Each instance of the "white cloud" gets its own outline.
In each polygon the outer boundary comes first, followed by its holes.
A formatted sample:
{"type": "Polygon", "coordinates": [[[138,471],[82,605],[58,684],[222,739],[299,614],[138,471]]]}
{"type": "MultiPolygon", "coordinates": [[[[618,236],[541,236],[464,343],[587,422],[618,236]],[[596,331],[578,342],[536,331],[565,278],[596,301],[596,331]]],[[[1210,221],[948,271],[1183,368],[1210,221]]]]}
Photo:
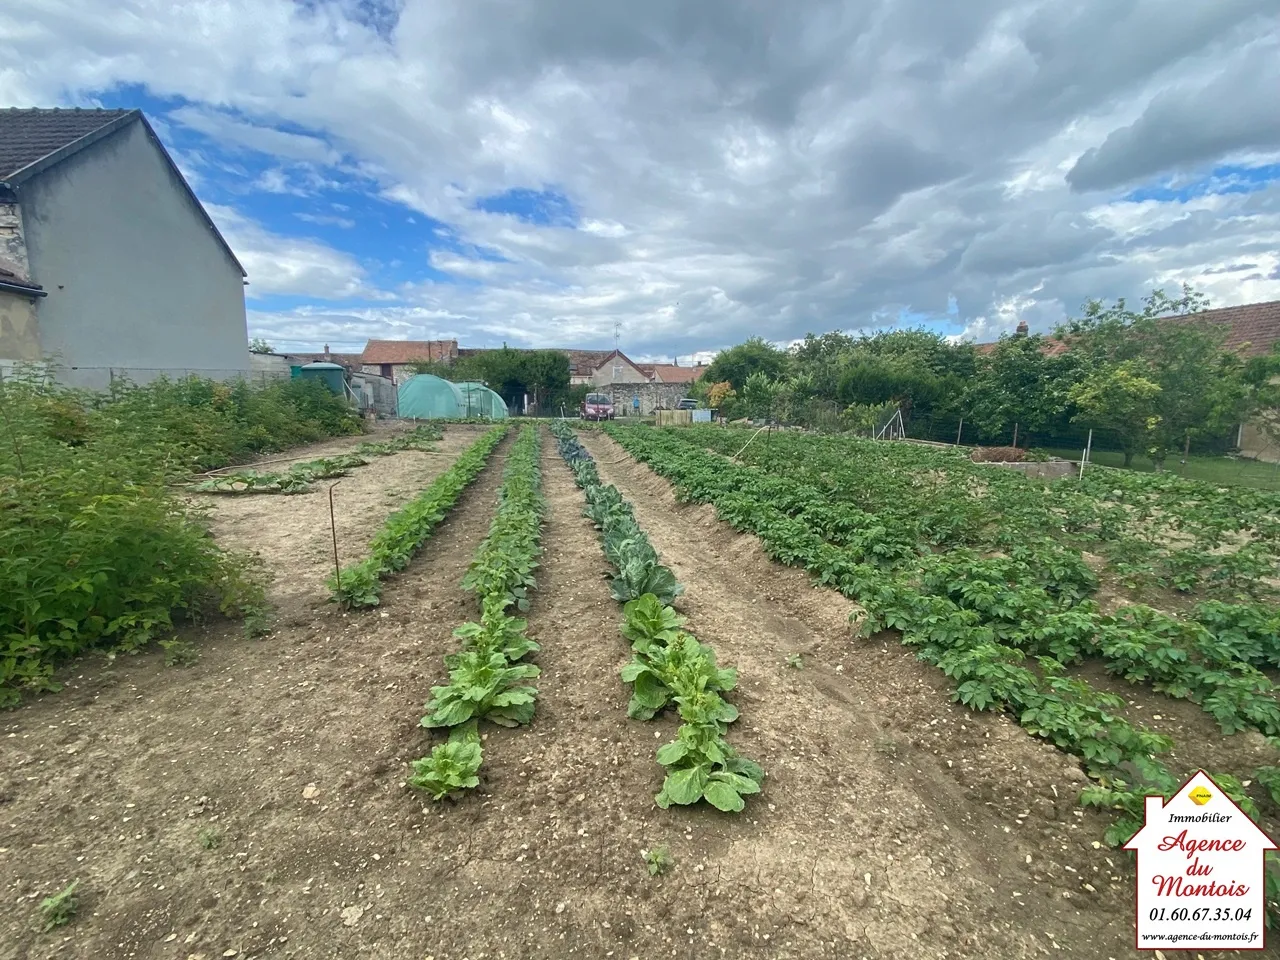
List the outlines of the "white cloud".
{"type": "Polygon", "coordinates": [[[251,285],[245,290],[248,297],[278,294],[337,299],[377,295],[365,284],[365,271],[353,257],[313,240],[274,234],[228,207],[206,203],[206,208],[246,270],[251,285]]]}
{"type": "MultiPolygon", "coordinates": [[[[953,296],[960,326],[989,337],[1024,318],[1041,330],[1089,297],[1138,296],[1153,284],[1198,279],[1220,302],[1279,295],[1266,251],[1280,249],[1280,187],[1178,203],[1114,203],[1111,195],[1071,191],[1067,175],[1081,168],[1095,183],[1273,154],[1276,149],[1266,53],[1278,42],[1273,0],[1087,0],[1069,5],[1030,0],[878,0],[751,5],[729,0],[667,5],[552,0],[516,5],[488,0],[405,0],[395,21],[355,19],[365,5],[274,0],[121,0],[27,0],[21,12],[0,7],[0,98],[13,103],[86,103],[97,92],[130,82],[189,103],[169,116],[235,150],[262,152],[275,160],[255,181],[257,190],[303,195],[334,182],[377,193],[445,223],[453,252],[435,251],[421,261],[468,283],[414,283],[399,292],[405,303],[372,310],[290,313],[279,320],[295,335],[443,335],[565,345],[609,345],[618,320],[629,348],[644,356],[712,349],[757,334],[785,343],[810,330],[857,327],[905,307],[943,317],[953,296]],[[550,185],[564,193],[583,217],[579,230],[537,227],[474,209],[486,194],[550,185]],[[1179,123],[1203,133],[1184,153],[1159,142],[1173,87],[1190,92],[1179,123]],[[1224,268],[1257,263],[1256,274],[1224,268]]],[[[240,223],[228,229],[257,290],[340,298],[366,293],[367,278],[349,254],[240,223]]],[[[201,177],[225,175],[214,163],[197,168],[201,177]]]]}

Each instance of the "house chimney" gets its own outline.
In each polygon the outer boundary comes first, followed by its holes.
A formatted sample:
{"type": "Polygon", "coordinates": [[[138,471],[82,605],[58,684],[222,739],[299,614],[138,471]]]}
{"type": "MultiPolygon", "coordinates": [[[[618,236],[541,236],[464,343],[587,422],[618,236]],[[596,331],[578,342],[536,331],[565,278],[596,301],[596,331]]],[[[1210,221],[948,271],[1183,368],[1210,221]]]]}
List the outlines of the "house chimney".
{"type": "Polygon", "coordinates": [[[1029,334],[1029,326],[1025,320],[1021,320],[1018,324],[1015,331],[1015,336],[1024,337],[1029,334]]]}

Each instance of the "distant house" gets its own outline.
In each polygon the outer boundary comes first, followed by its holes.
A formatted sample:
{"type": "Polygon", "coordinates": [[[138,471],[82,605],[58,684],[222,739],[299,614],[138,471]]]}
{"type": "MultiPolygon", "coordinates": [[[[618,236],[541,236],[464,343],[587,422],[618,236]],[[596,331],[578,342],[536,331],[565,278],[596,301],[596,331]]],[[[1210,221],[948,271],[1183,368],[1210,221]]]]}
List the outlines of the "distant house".
{"type": "Polygon", "coordinates": [[[412,366],[415,362],[455,362],[459,356],[457,340],[402,341],[388,340],[368,340],[361,356],[361,369],[365,372],[377,374],[399,383],[406,379],[414,373],[412,366]]]}
{"type": "Polygon", "coordinates": [[[706,368],[700,363],[693,366],[681,366],[677,364],[640,364],[639,367],[653,382],[675,384],[692,384],[699,379],[706,368]]]}
{"type": "MultiPolygon", "coordinates": [[[[565,351],[570,355],[571,366],[584,373],[590,368],[585,380],[576,381],[600,387],[616,384],[649,382],[650,378],[640,367],[619,350],[603,351],[572,351],[565,351]]],[[[575,382],[571,375],[571,384],[575,382]]]]}
{"type": "Polygon", "coordinates": [[[23,361],[52,360],[57,378],[73,385],[100,389],[121,375],[142,383],[161,374],[180,375],[190,372],[219,379],[243,376],[250,370],[244,296],[245,271],[139,110],[8,109],[0,111],[0,367],[23,361]]]}
{"type": "MultiPolygon", "coordinates": [[[[1215,324],[1227,328],[1222,348],[1246,358],[1268,355],[1280,339],[1280,300],[1211,309],[1192,314],[1167,317],[1164,322],[1189,322],[1215,324]]],[[[1236,445],[1243,455],[1272,462],[1280,461],[1280,446],[1255,423],[1244,423],[1237,428],[1236,445]]],[[[1047,338],[1042,341],[1040,349],[1046,356],[1057,356],[1070,350],[1070,344],[1067,340],[1047,338]]],[[[978,353],[991,353],[997,343],[975,344],[978,353]]],[[[1018,324],[1015,336],[1026,336],[1029,330],[1024,320],[1018,324]]]]}

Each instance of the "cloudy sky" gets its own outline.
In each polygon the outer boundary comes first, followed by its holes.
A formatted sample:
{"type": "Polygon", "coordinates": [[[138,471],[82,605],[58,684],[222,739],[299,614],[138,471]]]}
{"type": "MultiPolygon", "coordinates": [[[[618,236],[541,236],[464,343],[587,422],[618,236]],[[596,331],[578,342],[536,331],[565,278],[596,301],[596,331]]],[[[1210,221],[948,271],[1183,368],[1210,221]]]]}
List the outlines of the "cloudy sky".
{"type": "Polygon", "coordinates": [[[1218,306],[1280,297],[1280,0],[647,0],[8,0],[0,5],[0,106],[141,106],[248,269],[250,331],[284,348],[358,350],[366,338],[458,338],[463,345],[611,346],[617,321],[624,349],[638,357],[690,356],[759,335],[781,343],[813,331],[921,324],[986,340],[1024,320],[1043,331],[1091,297],[1138,296],[1153,286],[1193,282],[1218,306]]]}

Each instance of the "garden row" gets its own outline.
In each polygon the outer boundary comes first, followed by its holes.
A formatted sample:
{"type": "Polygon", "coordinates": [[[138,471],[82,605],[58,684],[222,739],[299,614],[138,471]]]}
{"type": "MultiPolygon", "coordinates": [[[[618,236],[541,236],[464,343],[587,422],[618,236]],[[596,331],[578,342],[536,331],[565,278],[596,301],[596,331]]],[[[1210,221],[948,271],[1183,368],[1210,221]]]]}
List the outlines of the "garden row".
{"type": "MultiPolygon", "coordinates": [[[[1064,673],[1064,664],[1092,650],[1096,632],[1115,637],[1138,628],[1121,618],[1103,618],[1087,594],[1088,569],[1046,537],[1003,542],[1003,532],[989,528],[986,536],[1007,554],[984,557],[975,544],[932,553],[926,541],[878,552],[878,539],[892,539],[878,514],[832,495],[830,489],[792,479],[775,452],[764,469],[741,465],[697,448],[672,431],[613,427],[607,429],[627,450],[673,482],[680,500],[713,503],[720,517],[738,529],[757,534],[771,558],[810,570],[821,583],[836,588],[864,607],[863,634],[891,627],[926,661],[937,665],[956,683],[955,698],[975,709],[1005,709],[1032,733],[1081,758],[1097,783],[1082,794],[1083,803],[1115,808],[1121,817],[1107,835],[1110,843],[1124,842],[1141,823],[1145,793],[1172,793],[1179,784],[1157,755],[1171,749],[1171,740],[1118,717],[1122,701],[1064,673]]],[[[1248,722],[1268,723],[1270,696],[1232,700],[1232,709],[1248,722]]],[[[849,473],[875,473],[875,462],[845,459],[843,464],[826,463],[834,487],[849,473]]],[[[1221,774],[1218,781],[1244,808],[1257,811],[1237,777],[1221,774]]],[[[1222,665],[1228,678],[1249,677],[1250,666],[1222,665]]]]}
{"type": "Polygon", "coordinates": [[[759,792],[764,773],[757,763],[739,756],[724,738],[730,724],[738,718],[738,710],[721,696],[736,687],[736,670],[717,667],[714,651],[681,628],[686,621],[670,605],[683,590],[670,570],[660,563],[656,552],[636,521],[631,507],[614,487],[601,482],[594,462],[567,424],[560,422],[550,425],[560,450],[586,497],[585,515],[599,528],[603,552],[617,572],[610,587],[613,598],[624,605],[623,635],[630,643],[634,658],[621,669],[621,678],[633,688],[627,714],[636,719],[649,719],[673,703],[682,721],[675,740],[659,748],[655,759],[667,770],[662,787],[655,799],[659,806],[691,804],[703,799],[724,812],[739,812],[746,806],[743,797],[759,792]]]}
{"type": "Polygon", "coordinates": [[[286,471],[267,472],[240,470],[211,477],[195,485],[195,491],[228,494],[299,494],[308,492],[315,481],[347,476],[351,469],[369,464],[369,457],[388,456],[404,450],[431,450],[433,442],[443,439],[443,431],[436,425],[423,425],[406,434],[383,441],[367,441],[358,445],[354,452],[292,464],[286,471]]]}
{"type": "MultiPolygon", "coordinates": [[[[1280,706],[1271,680],[1258,668],[1280,666],[1280,608],[1259,598],[1231,595],[1232,584],[1261,595],[1269,585],[1255,574],[1238,583],[1241,568],[1229,552],[1209,552],[1230,537],[1247,538],[1254,551],[1274,551],[1280,497],[1258,491],[1203,491],[1209,502],[1224,496],[1238,509],[1191,507],[1189,488],[1206,485],[1180,480],[1173,485],[1184,492],[1161,513],[1150,496],[1108,487],[1109,477],[1097,482],[1120,502],[1100,502],[1101,489],[1082,492],[1075,478],[1047,485],[1010,471],[978,467],[952,454],[910,446],[789,435],[775,438],[743,454],[756,468],[753,490],[841,551],[843,560],[860,566],[843,574],[871,614],[869,627],[930,619],[930,635],[946,643],[954,632],[965,635],[967,646],[988,639],[1026,655],[1050,657],[1067,666],[1093,656],[1131,683],[1149,682],[1161,692],[1198,703],[1228,734],[1252,727],[1269,736],[1280,735],[1280,706]],[[1180,618],[1138,602],[1105,615],[1093,597],[1099,582],[1082,555],[1085,547],[1131,553],[1124,544],[1171,535],[1166,527],[1170,515],[1185,516],[1181,529],[1195,532],[1207,578],[1200,586],[1227,599],[1205,598],[1180,618]],[[1117,510],[1124,516],[1113,522],[1104,519],[1117,510]],[[1154,534],[1146,522],[1158,516],[1154,534]]],[[[977,681],[962,689],[961,698],[980,708],[992,701],[989,685],[977,681]]],[[[722,430],[690,434],[691,442],[732,446],[722,430]]],[[[1120,482],[1151,475],[1126,474],[1120,482]]]]}
{"type": "Polygon", "coordinates": [[[538,677],[539,667],[521,661],[540,647],[526,636],[527,622],[509,613],[527,611],[537,562],[544,505],[541,489],[539,430],[535,427],[524,427],[512,448],[504,472],[499,504],[486,537],[469,566],[461,585],[475,594],[481,611],[478,622],[466,622],[452,632],[462,643],[462,651],[445,656],[450,682],[433,688],[420,724],[429,729],[450,729],[448,742],[435,746],[428,757],[413,761],[409,785],[427,792],[435,800],[453,796],[480,783],[477,774],[484,758],[477,723],[482,719],[507,727],[525,725],[533,719],[537,690],[523,682],[538,677]]]}
{"type": "Polygon", "coordinates": [[[434,479],[420,494],[399,510],[390,515],[372,539],[367,556],[336,571],[327,581],[333,600],[349,608],[363,608],[379,605],[382,580],[405,567],[445,517],[463,492],[483,470],[491,453],[506,434],[507,426],[498,425],[485,432],[443,473],[434,479]]]}

